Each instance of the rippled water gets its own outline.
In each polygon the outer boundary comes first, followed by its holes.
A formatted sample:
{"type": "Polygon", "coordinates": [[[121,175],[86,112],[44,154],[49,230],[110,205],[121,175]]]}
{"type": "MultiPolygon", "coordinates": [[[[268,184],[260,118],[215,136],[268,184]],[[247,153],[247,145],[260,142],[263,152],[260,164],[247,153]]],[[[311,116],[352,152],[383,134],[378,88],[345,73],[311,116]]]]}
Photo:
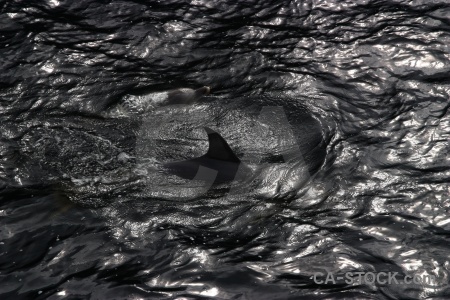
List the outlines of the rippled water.
{"type": "Polygon", "coordinates": [[[450,188],[449,134],[450,6],[447,1],[139,1],[16,1],[0,3],[1,194],[0,209],[0,293],[2,299],[437,299],[450,298],[449,280],[450,188]],[[162,171],[161,163],[200,156],[208,149],[204,125],[215,129],[227,140],[233,150],[254,172],[251,179],[213,187],[207,193],[199,192],[194,184],[162,171]],[[191,105],[154,106],[148,103],[168,90],[184,87],[196,88],[210,85],[212,94],[191,105]],[[347,282],[343,279],[325,282],[327,272],[336,276],[350,273],[397,273],[398,282],[347,282]],[[406,276],[433,276],[433,282],[405,282],[406,276]]]}

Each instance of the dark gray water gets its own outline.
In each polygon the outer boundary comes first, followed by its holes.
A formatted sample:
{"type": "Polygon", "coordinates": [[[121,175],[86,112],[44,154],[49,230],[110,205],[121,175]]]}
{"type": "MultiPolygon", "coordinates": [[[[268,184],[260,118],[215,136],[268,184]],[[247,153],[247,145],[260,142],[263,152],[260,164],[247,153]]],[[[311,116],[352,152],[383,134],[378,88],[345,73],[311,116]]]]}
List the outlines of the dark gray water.
{"type": "Polygon", "coordinates": [[[147,1],[16,1],[0,2],[0,157],[0,299],[449,299],[450,175],[449,147],[450,123],[450,6],[448,1],[147,1]],[[225,138],[238,157],[254,171],[251,177],[237,182],[212,187],[207,192],[195,183],[162,171],[161,164],[203,155],[208,147],[204,126],[215,129],[225,138]],[[196,88],[210,85],[212,94],[191,105],[152,105],[168,90],[184,87],[196,88]],[[349,273],[396,275],[395,281],[375,280],[345,281],[349,273]],[[408,276],[433,279],[428,282],[407,282],[408,276]],[[336,280],[325,280],[327,274],[336,280]]]}

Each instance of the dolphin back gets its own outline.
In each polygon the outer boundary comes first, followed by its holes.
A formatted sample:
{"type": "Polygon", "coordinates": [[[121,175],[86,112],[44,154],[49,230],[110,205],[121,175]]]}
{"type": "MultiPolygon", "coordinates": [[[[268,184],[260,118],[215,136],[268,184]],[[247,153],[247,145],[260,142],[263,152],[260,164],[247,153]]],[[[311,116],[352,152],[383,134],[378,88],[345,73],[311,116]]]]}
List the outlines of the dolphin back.
{"type": "Polygon", "coordinates": [[[166,163],[164,166],[169,172],[180,177],[191,180],[198,176],[199,168],[200,166],[212,170],[217,171],[215,179],[215,183],[232,181],[235,177],[241,163],[238,157],[234,153],[228,144],[220,134],[209,128],[205,127],[208,137],[209,145],[208,152],[203,156],[183,161],[166,163]]]}

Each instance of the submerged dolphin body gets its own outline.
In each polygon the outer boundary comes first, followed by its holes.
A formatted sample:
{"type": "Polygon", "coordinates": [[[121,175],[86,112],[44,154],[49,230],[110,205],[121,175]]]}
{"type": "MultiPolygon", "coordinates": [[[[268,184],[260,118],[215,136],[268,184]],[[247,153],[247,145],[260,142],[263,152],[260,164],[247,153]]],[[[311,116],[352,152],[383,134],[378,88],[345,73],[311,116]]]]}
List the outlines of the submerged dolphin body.
{"type": "Polygon", "coordinates": [[[188,160],[168,163],[164,164],[164,167],[171,173],[183,178],[191,180],[198,179],[209,181],[216,183],[224,183],[234,180],[238,171],[243,172],[249,171],[248,167],[244,165],[234,153],[226,141],[222,137],[220,134],[207,127],[204,127],[208,135],[209,147],[208,152],[203,156],[188,160]]]}

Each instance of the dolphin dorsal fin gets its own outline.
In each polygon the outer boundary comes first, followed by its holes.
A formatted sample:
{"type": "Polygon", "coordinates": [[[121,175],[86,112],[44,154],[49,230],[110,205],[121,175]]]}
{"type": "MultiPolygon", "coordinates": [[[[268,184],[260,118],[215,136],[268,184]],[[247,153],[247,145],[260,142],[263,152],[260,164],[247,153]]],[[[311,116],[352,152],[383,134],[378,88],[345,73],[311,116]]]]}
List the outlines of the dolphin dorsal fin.
{"type": "Polygon", "coordinates": [[[205,126],[204,128],[208,135],[209,147],[207,154],[205,156],[212,159],[234,162],[238,163],[240,160],[233,152],[226,141],[220,135],[220,134],[205,126]]]}

